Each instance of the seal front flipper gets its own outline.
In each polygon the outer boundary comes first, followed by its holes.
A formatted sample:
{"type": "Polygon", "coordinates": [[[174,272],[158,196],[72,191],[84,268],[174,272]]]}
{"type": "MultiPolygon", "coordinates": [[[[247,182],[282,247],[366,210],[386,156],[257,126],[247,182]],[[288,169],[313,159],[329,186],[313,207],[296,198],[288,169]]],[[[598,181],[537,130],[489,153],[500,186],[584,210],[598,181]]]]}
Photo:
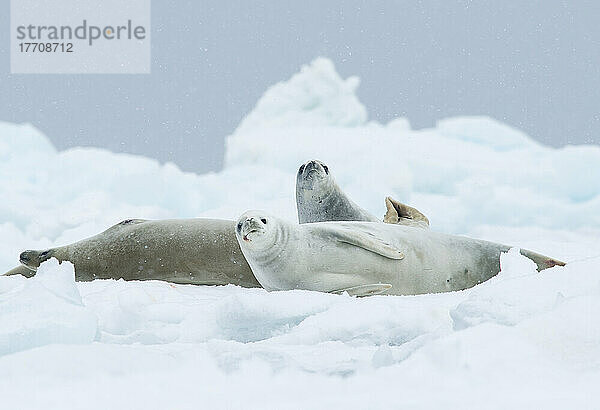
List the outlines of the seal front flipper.
{"type": "Polygon", "coordinates": [[[399,224],[417,227],[428,228],[429,226],[429,221],[426,216],[416,209],[393,199],[389,196],[385,198],[385,202],[387,211],[384,217],[383,222],[391,224],[399,224]]]}
{"type": "Polygon", "coordinates": [[[359,247],[371,252],[375,253],[390,259],[400,260],[404,258],[404,254],[399,249],[370,233],[338,227],[328,227],[329,232],[334,240],[359,247]]]}
{"type": "Polygon", "coordinates": [[[361,285],[338,290],[331,291],[328,293],[336,294],[340,294],[347,293],[351,296],[355,296],[360,297],[376,295],[381,294],[392,288],[392,284],[384,284],[380,283],[378,284],[373,284],[361,285]]]}

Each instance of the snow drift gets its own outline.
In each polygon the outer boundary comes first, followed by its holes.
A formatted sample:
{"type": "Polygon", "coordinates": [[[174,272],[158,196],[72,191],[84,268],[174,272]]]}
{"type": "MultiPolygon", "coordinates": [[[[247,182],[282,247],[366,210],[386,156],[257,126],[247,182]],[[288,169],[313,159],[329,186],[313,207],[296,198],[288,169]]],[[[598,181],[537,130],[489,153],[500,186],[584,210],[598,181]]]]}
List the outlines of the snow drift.
{"type": "Polygon", "coordinates": [[[291,78],[270,88],[227,141],[226,164],[222,172],[198,175],[146,158],[93,148],[75,148],[59,152],[42,133],[31,126],[0,123],[0,272],[14,267],[21,250],[62,245],[97,233],[124,218],[164,218],[206,216],[233,219],[248,209],[260,208],[289,219],[295,219],[294,183],[298,165],[315,157],[327,163],[341,187],[359,204],[376,215],[383,215],[386,194],[420,209],[431,220],[431,229],[501,242],[538,251],[570,262],[538,274],[530,262],[514,250],[502,256],[502,272],[491,280],[470,290],[448,294],[360,299],[300,291],[269,293],[261,289],[183,286],[156,282],[99,281],[75,284],[71,265],[47,262],[35,278],[0,277],[0,394],[6,407],[63,408],[68,405],[91,407],[198,408],[386,408],[404,405],[416,408],[457,407],[466,408],[549,407],[594,407],[600,405],[593,392],[600,379],[600,278],[597,267],[600,260],[600,147],[592,146],[544,147],[521,132],[484,116],[443,119],[432,129],[412,130],[407,119],[399,118],[385,125],[368,121],[367,111],[355,95],[358,78],[341,79],[328,59],[317,59],[291,78]]]}

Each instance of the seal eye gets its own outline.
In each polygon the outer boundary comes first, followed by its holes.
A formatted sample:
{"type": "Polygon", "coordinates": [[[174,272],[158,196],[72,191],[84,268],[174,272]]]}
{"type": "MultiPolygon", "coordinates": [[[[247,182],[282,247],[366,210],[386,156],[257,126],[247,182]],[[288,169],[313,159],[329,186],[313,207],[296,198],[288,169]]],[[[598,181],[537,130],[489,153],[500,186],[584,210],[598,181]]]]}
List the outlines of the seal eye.
{"type": "Polygon", "coordinates": [[[261,222],[264,224],[267,224],[267,220],[265,218],[261,218],[261,222]]]}
{"type": "Polygon", "coordinates": [[[326,174],[328,175],[329,173],[328,168],[327,166],[323,164],[323,168],[324,168],[326,174]]]}
{"type": "Polygon", "coordinates": [[[300,174],[304,171],[305,165],[306,164],[304,164],[300,166],[299,170],[299,174],[300,174]]]}
{"type": "Polygon", "coordinates": [[[242,222],[240,222],[237,224],[237,228],[238,232],[241,232],[242,226],[242,222]]]}

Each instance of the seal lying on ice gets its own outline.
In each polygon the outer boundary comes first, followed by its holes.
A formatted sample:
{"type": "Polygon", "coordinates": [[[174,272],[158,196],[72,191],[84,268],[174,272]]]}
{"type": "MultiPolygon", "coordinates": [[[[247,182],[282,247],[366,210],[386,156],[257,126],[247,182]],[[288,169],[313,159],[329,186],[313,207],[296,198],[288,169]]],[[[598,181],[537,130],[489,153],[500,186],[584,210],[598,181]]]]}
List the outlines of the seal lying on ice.
{"type": "Polygon", "coordinates": [[[30,250],[22,253],[20,257],[21,262],[31,270],[36,270],[40,264],[53,257],[61,261],[70,261],[75,267],[75,276],[77,281],[89,281],[95,279],[156,280],[185,284],[219,285],[224,284],[234,284],[246,287],[260,287],[245,259],[236,240],[234,232],[235,225],[233,221],[197,218],[193,219],[152,220],[132,219],[125,220],[94,236],[65,246],[39,251],[30,250]]]}
{"type": "MultiPolygon", "coordinates": [[[[296,200],[299,223],[323,222],[328,221],[363,221],[376,222],[380,220],[352,201],[340,188],[333,177],[327,165],[318,160],[312,160],[301,165],[297,174],[296,187],[296,200]]],[[[416,209],[387,197],[386,202],[387,211],[383,221],[387,223],[406,225],[425,228],[429,227],[429,221],[423,214],[416,209]]]]}
{"type": "MultiPolygon", "coordinates": [[[[248,211],[240,217],[236,226],[236,236],[242,251],[260,284],[267,290],[303,289],[327,292],[347,292],[352,295],[363,296],[381,293],[404,295],[445,292],[466,289],[483,282],[496,275],[500,270],[500,253],[507,251],[510,247],[490,242],[432,232],[426,229],[397,225],[368,222],[327,222],[298,225],[289,223],[260,211],[248,211]]],[[[535,262],[540,270],[565,263],[533,252],[522,250],[522,254],[535,262]]]]}

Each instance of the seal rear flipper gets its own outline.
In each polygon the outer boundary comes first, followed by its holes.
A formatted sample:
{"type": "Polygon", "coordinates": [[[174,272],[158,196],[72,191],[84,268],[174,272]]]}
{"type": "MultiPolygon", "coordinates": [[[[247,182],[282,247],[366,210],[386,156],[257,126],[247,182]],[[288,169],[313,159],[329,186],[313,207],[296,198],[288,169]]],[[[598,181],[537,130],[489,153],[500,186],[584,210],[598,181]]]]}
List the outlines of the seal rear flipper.
{"type": "Polygon", "coordinates": [[[329,227],[331,233],[334,239],[340,242],[356,246],[390,259],[400,260],[404,258],[404,254],[399,249],[370,233],[336,227],[329,227]]]}
{"type": "Polygon", "coordinates": [[[537,266],[537,270],[538,272],[542,270],[550,268],[556,266],[566,266],[565,262],[560,261],[556,259],[533,252],[525,249],[521,249],[520,252],[522,255],[532,260],[537,266]]]}
{"type": "Polygon", "coordinates": [[[395,224],[399,224],[418,227],[427,228],[429,227],[429,221],[426,216],[416,209],[393,199],[389,196],[385,198],[386,209],[387,210],[383,220],[384,223],[395,224]]]}
{"type": "Polygon", "coordinates": [[[392,288],[392,284],[384,284],[380,283],[378,284],[372,284],[362,285],[331,291],[328,293],[336,294],[340,294],[347,293],[351,296],[362,297],[376,295],[381,294],[392,288]]]}
{"type": "Polygon", "coordinates": [[[2,275],[2,276],[6,276],[21,275],[27,278],[29,278],[35,276],[36,272],[36,270],[23,265],[14,268],[3,274],[2,275]]]}

